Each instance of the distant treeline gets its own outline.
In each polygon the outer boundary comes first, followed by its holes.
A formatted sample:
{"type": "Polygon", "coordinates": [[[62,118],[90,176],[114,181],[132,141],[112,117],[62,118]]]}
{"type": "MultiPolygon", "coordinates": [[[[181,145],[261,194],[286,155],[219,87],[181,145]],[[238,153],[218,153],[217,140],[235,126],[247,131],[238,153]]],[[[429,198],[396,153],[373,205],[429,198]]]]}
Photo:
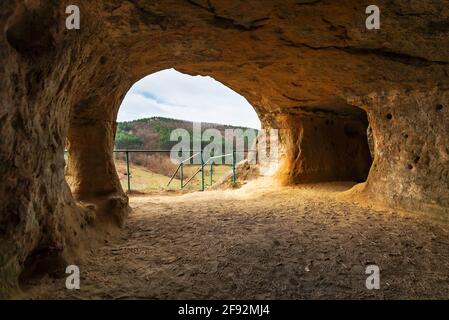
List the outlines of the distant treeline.
{"type": "MultiPolygon", "coordinates": [[[[159,117],[153,117],[127,122],[121,122],[117,124],[117,129],[115,143],[115,149],[161,149],[170,150],[179,141],[170,141],[170,137],[173,130],[178,129],[184,129],[189,132],[191,139],[191,146],[198,145],[205,145],[210,143],[206,141],[194,141],[201,138],[193,135],[193,122],[181,120],[159,117]]],[[[201,123],[202,132],[208,129],[217,129],[222,135],[221,141],[214,141],[214,143],[220,146],[224,146],[226,142],[225,135],[225,130],[230,129],[253,130],[254,134],[250,134],[249,137],[244,140],[245,148],[251,148],[254,142],[254,137],[256,137],[258,132],[256,129],[209,123],[201,123]]]]}

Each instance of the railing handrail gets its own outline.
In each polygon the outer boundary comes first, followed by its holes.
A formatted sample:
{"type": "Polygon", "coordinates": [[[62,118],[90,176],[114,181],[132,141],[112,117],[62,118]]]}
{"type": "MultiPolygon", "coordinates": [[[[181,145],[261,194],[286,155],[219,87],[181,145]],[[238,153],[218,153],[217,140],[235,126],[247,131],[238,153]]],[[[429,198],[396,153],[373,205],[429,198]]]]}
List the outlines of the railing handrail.
{"type": "Polygon", "coordinates": [[[234,155],[234,153],[230,153],[228,154],[222,155],[210,157],[205,163],[206,164],[210,162],[212,160],[225,157],[232,156],[234,155]]]}
{"type": "Polygon", "coordinates": [[[192,159],[197,156],[197,155],[201,153],[201,152],[202,151],[198,152],[190,157],[191,158],[186,159],[180,162],[182,163],[179,164],[182,164],[192,159]]]}
{"type": "MultiPolygon", "coordinates": [[[[170,180],[167,185],[167,187],[170,186],[171,183],[181,167],[185,162],[189,161],[195,157],[202,152],[198,152],[189,158],[182,161],[177,167],[170,180]]],[[[189,180],[186,184],[189,182],[190,182],[191,179],[189,179],[189,180]]]]}
{"type": "Polygon", "coordinates": [[[170,186],[171,183],[181,167],[182,167],[184,163],[190,160],[195,157],[199,154],[201,154],[201,165],[200,169],[195,172],[188,180],[185,184],[182,184],[181,188],[183,188],[188,185],[193,178],[200,172],[203,171],[205,166],[209,163],[212,165],[212,160],[231,156],[233,157],[233,180],[235,183],[235,158],[234,158],[236,151],[224,155],[220,155],[211,157],[206,161],[204,163],[203,158],[203,156],[202,151],[200,151],[189,158],[185,160],[182,161],[177,167],[175,171],[171,177],[166,187],[170,186]]]}
{"type": "Polygon", "coordinates": [[[183,189],[185,187],[190,183],[197,174],[203,170],[204,170],[204,165],[196,171],[195,174],[192,175],[181,188],[183,189]]]}
{"type": "Polygon", "coordinates": [[[175,171],[171,177],[169,183],[168,181],[167,187],[169,186],[178,172],[181,166],[181,164],[180,164],[175,171]]]}
{"type": "MultiPolygon", "coordinates": [[[[204,150],[180,150],[174,152],[190,152],[188,153],[196,152],[195,154],[188,158],[180,162],[167,185],[167,187],[170,185],[176,175],[179,171],[179,169],[183,167],[184,163],[194,158],[199,154],[201,154],[201,167],[183,186],[182,177],[181,178],[181,188],[184,188],[199,172],[203,172],[202,183],[202,189],[204,192],[204,168],[209,162],[211,165],[211,171],[213,164],[212,160],[225,157],[233,156],[233,161],[232,165],[233,173],[233,182],[236,183],[235,167],[236,163],[235,154],[238,153],[242,153],[257,152],[257,150],[251,149],[246,150],[233,150],[232,153],[210,157],[205,163],[203,160],[203,154],[204,150]]],[[[128,184],[128,190],[131,191],[130,181],[131,175],[130,176],[129,159],[129,153],[135,153],[139,152],[150,153],[173,152],[173,150],[162,150],[140,149],[114,149],[112,153],[125,153],[126,155],[127,172],[128,184]]],[[[68,149],[64,149],[64,153],[68,153],[68,149]]],[[[211,184],[212,182],[212,171],[211,173],[211,184]]],[[[183,175],[181,170],[181,176],[183,175]]]]}

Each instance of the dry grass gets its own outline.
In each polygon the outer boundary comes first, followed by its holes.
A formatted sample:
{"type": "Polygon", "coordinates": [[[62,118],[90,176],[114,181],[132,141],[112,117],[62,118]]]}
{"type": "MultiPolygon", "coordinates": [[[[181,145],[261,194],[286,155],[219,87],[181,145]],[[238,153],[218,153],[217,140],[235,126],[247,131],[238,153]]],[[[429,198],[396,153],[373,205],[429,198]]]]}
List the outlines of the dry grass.
{"type": "MultiPolygon", "coordinates": [[[[137,191],[170,190],[179,190],[181,185],[179,172],[168,188],[167,185],[171,176],[176,169],[176,165],[170,172],[166,167],[168,174],[161,174],[142,166],[141,166],[130,163],[131,179],[131,189],[137,191]]],[[[121,160],[115,160],[117,172],[124,190],[127,190],[127,186],[126,163],[121,160]]],[[[220,165],[215,165],[213,168],[213,184],[219,181],[231,171],[230,166],[220,165]]],[[[193,191],[199,190],[201,185],[201,174],[198,174],[188,185],[184,190],[193,191]]],[[[189,165],[184,168],[184,183],[199,169],[200,165],[189,165]]],[[[207,188],[210,184],[210,170],[209,166],[205,166],[205,184],[207,188]]],[[[160,168],[159,172],[163,170],[160,168]]]]}

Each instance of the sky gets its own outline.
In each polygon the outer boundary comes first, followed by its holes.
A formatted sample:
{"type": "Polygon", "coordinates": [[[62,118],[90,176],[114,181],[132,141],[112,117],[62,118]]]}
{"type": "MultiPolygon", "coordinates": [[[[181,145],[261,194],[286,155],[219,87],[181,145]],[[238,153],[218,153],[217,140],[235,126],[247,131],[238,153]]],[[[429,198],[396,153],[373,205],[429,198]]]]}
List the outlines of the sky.
{"type": "Polygon", "coordinates": [[[246,99],[226,86],[210,77],[194,76],[183,74],[173,69],[168,69],[148,76],[135,83],[124,98],[118,114],[118,121],[128,121],[156,116],[200,122],[208,122],[260,129],[260,122],[253,108],[246,99]]]}

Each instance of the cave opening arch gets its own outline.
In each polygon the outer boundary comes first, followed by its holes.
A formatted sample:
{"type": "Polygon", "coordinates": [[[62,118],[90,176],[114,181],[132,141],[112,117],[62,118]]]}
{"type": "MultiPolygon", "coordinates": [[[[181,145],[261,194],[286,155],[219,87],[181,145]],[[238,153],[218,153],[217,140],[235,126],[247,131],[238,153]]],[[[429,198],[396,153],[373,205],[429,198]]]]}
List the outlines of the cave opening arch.
{"type": "MultiPolygon", "coordinates": [[[[216,75],[212,71],[207,74],[243,96],[251,103],[261,122],[261,127],[266,130],[275,129],[279,132],[278,138],[280,154],[275,163],[268,166],[276,168],[274,175],[281,184],[293,184],[336,181],[347,181],[364,182],[368,175],[372,161],[367,135],[368,119],[365,111],[359,107],[347,105],[337,108],[332,105],[320,108],[303,106],[291,108],[291,112],[269,112],[266,104],[273,104],[261,91],[256,91],[234,84],[234,74],[216,75]]],[[[132,86],[145,77],[139,76],[137,81],[111,82],[115,86],[105,85],[107,94],[83,99],[75,105],[68,130],[67,145],[69,155],[66,173],[68,183],[76,200],[88,203],[94,203],[100,216],[104,213],[107,216],[113,215],[118,223],[122,224],[129,210],[128,201],[118,178],[113,158],[114,140],[117,128],[117,119],[120,106],[132,86]]],[[[206,73],[186,71],[183,73],[194,75],[206,73]]]]}
{"type": "Polygon", "coordinates": [[[261,126],[260,120],[252,105],[241,95],[209,76],[191,76],[170,68],[148,75],[136,82],[127,93],[119,108],[115,144],[116,163],[123,189],[144,192],[154,190],[179,189],[181,184],[179,164],[183,161],[183,179],[188,185],[182,186],[183,190],[195,191],[198,184],[201,184],[201,174],[197,175],[193,182],[189,180],[196,173],[201,161],[197,151],[202,150],[202,157],[207,169],[203,171],[207,179],[206,188],[231,172],[232,158],[238,163],[250,157],[252,165],[257,161],[256,142],[261,126]],[[213,170],[215,174],[211,177],[210,158],[218,166],[213,170]],[[237,151],[234,158],[229,156],[230,150],[237,151]],[[147,172],[154,173],[154,177],[148,177],[147,172]],[[127,175],[134,170],[137,174],[127,175]],[[124,151],[132,149],[128,154],[124,151]],[[131,164],[131,168],[125,164],[131,164]],[[153,184],[148,180],[154,180],[153,184]]]}

